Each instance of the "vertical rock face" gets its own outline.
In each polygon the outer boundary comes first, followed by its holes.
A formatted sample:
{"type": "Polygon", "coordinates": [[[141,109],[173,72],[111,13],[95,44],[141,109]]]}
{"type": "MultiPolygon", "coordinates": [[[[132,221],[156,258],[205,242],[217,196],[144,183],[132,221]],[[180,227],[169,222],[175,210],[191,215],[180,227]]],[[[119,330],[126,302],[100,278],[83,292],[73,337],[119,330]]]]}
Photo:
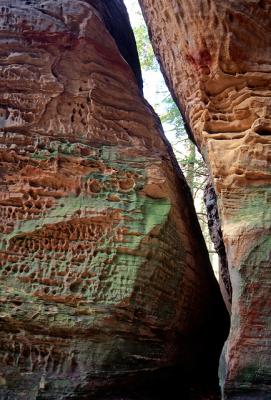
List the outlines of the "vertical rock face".
{"type": "MultiPolygon", "coordinates": [[[[208,358],[208,368],[213,369],[224,338],[225,314],[219,291],[213,276],[188,189],[181,172],[177,169],[156,117],[142,97],[132,70],[123,57],[126,46],[118,40],[126,32],[116,31],[116,24],[109,16],[121,11],[121,2],[107,2],[109,8],[93,8],[94,2],[66,0],[2,0],[0,10],[0,86],[0,215],[0,400],[69,399],[90,398],[102,388],[131,379],[141,373],[147,374],[177,364],[192,372],[208,358]],[[107,28],[115,35],[116,43],[107,28]]],[[[139,86],[141,81],[136,58],[131,61],[139,86]]],[[[132,38],[130,30],[125,38],[131,44],[132,38]]]]}
{"type": "Polygon", "coordinates": [[[270,399],[271,363],[271,330],[270,326],[271,286],[271,214],[270,210],[271,194],[271,120],[271,50],[270,46],[271,28],[271,5],[269,0],[232,1],[204,0],[195,1],[181,0],[141,0],[155,49],[170,86],[178,102],[192,134],[209,165],[213,184],[218,198],[218,205],[233,292],[231,330],[221,367],[221,378],[226,399],[270,399]]]}
{"type": "Polygon", "coordinates": [[[208,223],[209,231],[212,241],[214,245],[215,249],[219,256],[219,278],[221,291],[226,305],[229,312],[231,312],[232,292],[232,288],[229,273],[228,264],[225,246],[224,242],[221,228],[221,224],[218,211],[217,198],[214,188],[210,179],[209,179],[204,191],[204,200],[206,207],[208,223]]]}

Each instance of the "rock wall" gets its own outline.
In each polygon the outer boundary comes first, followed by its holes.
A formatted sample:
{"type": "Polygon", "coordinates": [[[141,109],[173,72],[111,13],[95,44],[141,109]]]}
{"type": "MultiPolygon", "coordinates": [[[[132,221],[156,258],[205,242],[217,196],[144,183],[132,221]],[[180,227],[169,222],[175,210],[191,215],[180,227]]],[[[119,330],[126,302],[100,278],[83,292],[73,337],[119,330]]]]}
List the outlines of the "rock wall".
{"type": "Polygon", "coordinates": [[[0,216],[0,400],[41,400],[88,399],[105,392],[107,399],[115,384],[120,388],[127,382],[131,391],[137,383],[160,370],[178,365],[189,375],[199,373],[204,377],[215,370],[219,353],[225,339],[226,315],[217,284],[213,275],[188,188],[162,132],[159,121],[141,95],[141,81],[135,49],[131,48],[130,59],[133,71],[121,55],[134,42],[129,26],[126,12],[120,13],[121,2],[97,2],[89,1],[57,0],[2,0],[0,10],[0,216]],[[123,15],[124,26],[116,33],[116,24],[109,15],[123,15]]]}
{"type": "Polygon", "coordinates": [[[271,363],[271,331],[270,327],[271,285],[271,243],[270,239],[271,225],[271,172],[270,168],[271,154],[271,50],[270,46],[271,28],[271,5],[269,0],[230,1],[208,0],[140,0],[156,53],[169,85],[177,101],[192,135],[209,165],[212,181],[218,200],[218,206],[233,293],[231,313],[231,331],[221,364],[221,381],[225,399],[270,399],[271,363]]]}
{"type": "Polygon", "coordinates": [[[221,228],[221,224],[218,211],[217,197],[212,183],[210,177],[204,190],[204,200],[206,208],[207,214],[209,233],[215,249],[219,257],[219,276],[220,288],[226,305],[229,312],[231,312],[232,294],[232,288],[229,273],[228,264],[225,246],[222,232],[221,228]]]}

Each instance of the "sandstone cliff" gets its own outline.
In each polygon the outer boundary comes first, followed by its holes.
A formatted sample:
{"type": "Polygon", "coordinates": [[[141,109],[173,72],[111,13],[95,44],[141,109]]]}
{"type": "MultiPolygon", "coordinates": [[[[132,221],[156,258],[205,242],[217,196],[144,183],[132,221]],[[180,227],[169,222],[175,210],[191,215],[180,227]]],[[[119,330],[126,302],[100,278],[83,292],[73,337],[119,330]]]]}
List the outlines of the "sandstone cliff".
{"type": "Polygon", "coordinates": [[[144,379],[162,369],[177,365],[189,374],[215,370],[218,356],[225,338],[226,313],[210,265],[188,188],[162,132],[159,121],[141,95],[141,77],[133,38],[125,10],[119,1],[102,2],[63,0],[1,0],[0,15],[0,86],[0,211],[1,215],[0,230],[0,398],[4,400],[54,400],[91,398],[105,389],[128,382],[132,390],[142,373],[144,379]]]}
{"type": "Polygon", "coordinates": [[[271,163],[271,47],[271,5],[269,0],[232,0],[228,1],[210,0],[140,0],[156,53],[169,85],[185,119],[191,135],[203,154],[209,167],[212,181],[218,200],[218,207],[232,288],[231,331],[221,362],[221,381],[225,399],[270,399],[271,363],[271,333],[270,324],[271,292],[271,214],[270,210],[271,194],[271,163]]]}

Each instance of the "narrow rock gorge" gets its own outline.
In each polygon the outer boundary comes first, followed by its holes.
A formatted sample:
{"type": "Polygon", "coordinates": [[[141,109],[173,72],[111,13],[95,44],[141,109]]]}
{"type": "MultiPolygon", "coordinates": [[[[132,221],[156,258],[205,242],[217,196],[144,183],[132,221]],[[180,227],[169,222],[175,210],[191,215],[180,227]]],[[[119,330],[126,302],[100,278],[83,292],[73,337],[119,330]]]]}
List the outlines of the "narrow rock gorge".
{"type": "MultiPolygon", "coordinates": [[[[142,384],[157,390],[154,399],[170,397],[171,384],[163,378],[176,373],[179,390],[192,380],[215,381],[219,355],[227,335],[227,313],[216,281],[213,274],[188,187],[162,131],[159,120],[142,96],[142,81],[134,38],[130,27],[127,13],[122,1],[28,0],[0,0],[0,215],[0,400],[53,400],[109,398],[112,393],[120,393],[118,399],[122,399],[142,384]]],[[[254,187],[253,202],[242,210],[231,207],[232,233],[241,220],[249,224],[248,215],[253,214],[252,229],[247,229],[246,235],[256,240],[254,227],[260,217],[264,220],[264,205],[268,200],[263,169],[266,160],[263,156],[257,167],[250,165],[255,175],[262,170],[262,186],[254,187]]],[[[265,255],[249,242],[251,253],[246,262],[261,259],[262,279],[268,273],[266,260],[268,248],[267,230],[258,226],[257,245],[266,247],[265,255]]],[[[265,323],[264,315],[266,290],[255,284],[260,272],[250,269],[250,284],[257,290],[262,306],[261,312],[247,315],[252,320],[260,318],[253,328],[252,335],[265,323]]],[[[237,138],[253,152],[267,151],[266,143],[268,137],[255,134],[237,138]]],[[[234,191],[228,189],[223,198],[233,205],[252,196],[252,190],[246,186],[234,191]]],[[[221,171],[226,151],[215,137],[210,145],[222,152],[212,161],[221,171]]],[[[233,240],[232,258],[243,255],[234,248],[246,249],[246,236],[238,242],[233,240]]],[[[244,316],[238,310],[237,291],[234,286],[235,324],[244,316]]],[[[241,149],[234,142],[224,141],[234,154],[241,149]]],[[[249,305],[257,299],[251,294],[242,305],[249,305]]],[[[261,77],[255,73],[252,78],[261,84],[261,77]]],[[[225,181],[232,177],[225,167],[225,181]]],[[[252,100],[266,102],[264,96],[252,100]]]]}
{"type": "MultiPolygon", "coordinates": [[[[270,323],[271,297],[271,168],[271,5],[270,0],[231,0],[227,1],[211,0],[140,0],[155,51],[167,81],[186,122],[189,134],[197,144],[209,167],[213,189],[217,198],[218,214],[213,203],[209,203],[212,231],[217,247],[223,250],[222,239],[225,247],[226,262],[222,262],[223,291],[229,306],[232,287],[231,324],[230,334],[221,358],[220,377],[224,399],[271,399],[271,327],[270,323]]],[[[207,190],[211,195],[212,187],[207,190]]]]}

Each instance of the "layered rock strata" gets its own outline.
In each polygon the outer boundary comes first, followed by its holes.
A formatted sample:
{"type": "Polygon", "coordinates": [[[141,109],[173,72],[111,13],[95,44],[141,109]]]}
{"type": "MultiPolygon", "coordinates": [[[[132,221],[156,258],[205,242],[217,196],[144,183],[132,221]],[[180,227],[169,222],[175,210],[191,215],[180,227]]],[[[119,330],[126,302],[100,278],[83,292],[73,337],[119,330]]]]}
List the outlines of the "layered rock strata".
{"type": "MultiPolygon", "coordinates": [[[[204,371],[213,369],[224,339],[225,311],[209,262],[195,214],[190,193],[161,130],[159,121],[141,95],[141,82],[137,58],[132,64],[137,77],[120,53],[124,51],[123,42],[131,33],[111,36],[105,16],[119,14],[121,2],[103,2],[110,8],[97,11],[93,6],[94,2],[66,0],[1,0],[0,15],[0,106],[0,273],[0,400],[54,400],[95,398],[103,389],[129,382],[133,388],[138,378],[178,364],[189,373],[195,372],[208,359],[204,371]]],[[[111,21],[111,34],[115,32],[115,22],[111,21]]],[[[127,16],[124,10],[124,26],[128,27],[127,16]]]]}
{"type": "Polygon", "coordinates": [[[271,168],[271,73],[271,5],[269,0],[230,1],[206,0],[140,0],[150,32],[154,48],[170,87],[178,103],[192,135],[209,165],[212,181],[218,200],[218,206],[232,287],[231,332],[224,353],[225,360],[221,362],[221,381],[225,399],[270,399],[271,366],[271,331],[270,324],[271,292],[271,207],[271,168]]]}

